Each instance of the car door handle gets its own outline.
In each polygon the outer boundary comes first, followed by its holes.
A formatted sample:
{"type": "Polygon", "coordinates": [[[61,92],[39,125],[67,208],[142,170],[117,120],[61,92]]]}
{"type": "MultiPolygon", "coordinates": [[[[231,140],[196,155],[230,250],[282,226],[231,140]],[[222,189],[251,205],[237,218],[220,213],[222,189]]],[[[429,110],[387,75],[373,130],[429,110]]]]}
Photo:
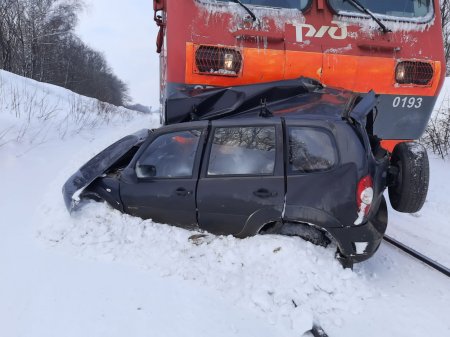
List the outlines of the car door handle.
{"type": "Polygon", "coordinates": [[[189,195],[193,193],[192,192],[187,190],[184,188],[178,188],[175,192],[177,196],[182,196],[184,197],[189,195]]]}
{"type": "Polygon", "coordinates": [[[253,193],[254,195],[261,198],[266,198],[273,197],[277,195],[277,192],[272,192],[266,189],[262,188],[255,191],[253,193]]]}

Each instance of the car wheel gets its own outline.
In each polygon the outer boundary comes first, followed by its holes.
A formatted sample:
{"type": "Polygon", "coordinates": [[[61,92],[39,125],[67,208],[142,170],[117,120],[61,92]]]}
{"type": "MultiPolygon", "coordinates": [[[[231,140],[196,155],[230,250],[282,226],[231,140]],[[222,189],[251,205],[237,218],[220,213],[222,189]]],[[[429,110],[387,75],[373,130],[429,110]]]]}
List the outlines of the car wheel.
{"type": "Polygon", "coordinates": [[[296,236],[300,237],[304,240],[312,243],[319,246],[326,247],[331,243],[331,240],[326,236],[325,232],[318,229],[310,225],[301,223],[285,223],[281,228],[279,232],[281,235],[292,236],[296,236]]]}
{"type": "Polygon", "coordinates": [[[397,145],[394,149],[391,159],[391,165],[395,173],[391,179],[389,190],[390,203],[395,210],[406,213],[414,213],[419,211],[422,207],[425,201],[427,195],[429,183],[429,165],[428,156],[425,148],[420,144],[415,142],[407,143],[404,142],[397,145]]]}

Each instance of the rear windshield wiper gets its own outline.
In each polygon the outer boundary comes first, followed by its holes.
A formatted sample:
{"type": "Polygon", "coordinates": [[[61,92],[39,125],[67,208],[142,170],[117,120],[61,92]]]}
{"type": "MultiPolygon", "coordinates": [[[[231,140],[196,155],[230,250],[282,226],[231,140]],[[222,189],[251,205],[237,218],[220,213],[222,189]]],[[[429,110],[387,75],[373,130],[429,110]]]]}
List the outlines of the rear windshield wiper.
{"type": "MultiPolygon", "coordinates": [[[[357,0],[343,0],[344,2],[348,2],[354,7],[360,11],[368,15],[379,25],[383,32],[384,33],[393,32],[385,26],[379,19],[375,17],[375,15],[357,0]]],[[[395,0],[391,0],[393,1],[395,0]]]]}
{"type": "Polygon", "coordinates": [[[233,2],[238,4],[243,7],[252,18],[252,19],[254,23],[257,19],[256,15],[245,5],[239,0],[230,0],[233,2]]]}

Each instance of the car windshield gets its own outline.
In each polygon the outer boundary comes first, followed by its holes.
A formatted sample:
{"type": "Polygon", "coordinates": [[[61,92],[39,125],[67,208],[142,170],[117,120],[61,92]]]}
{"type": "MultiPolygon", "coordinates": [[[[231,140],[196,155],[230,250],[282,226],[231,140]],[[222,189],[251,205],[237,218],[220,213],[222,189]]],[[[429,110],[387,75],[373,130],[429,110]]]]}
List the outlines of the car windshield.
{"type": "MultiPolygon", "coordinates": [[[[242,3],[246,5],[251,5],[268,7],[283,8],[289,8],[302,10],[306,8],[310,1],[311,0],[241,0],[242,3]]],[[[235,1],[227,0],[219,0],[217,1],[228,2],[233,2],[235,1]]]]}
{"type": "MultiPolygon", "coordinates": [[[[373,13],[388,16],[406,18],[423,18],[432,12],[432,5],[430,0],[379,0],[375,1],[371,0],[358,0],[361,4],[373,13]]],[[[340,14],[344,14],[341,12],[351,12],[362,13],[352,3],[351,1],[343,0],[328,0],[331,7],[340,14]]]]}

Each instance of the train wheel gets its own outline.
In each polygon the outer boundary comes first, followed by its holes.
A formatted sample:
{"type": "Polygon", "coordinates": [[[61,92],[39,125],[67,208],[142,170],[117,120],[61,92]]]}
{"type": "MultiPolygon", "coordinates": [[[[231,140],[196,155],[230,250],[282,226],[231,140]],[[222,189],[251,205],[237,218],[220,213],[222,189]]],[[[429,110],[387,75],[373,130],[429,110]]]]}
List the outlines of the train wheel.
{"type": "Polygon", "coordinates": [[[414,213],[419,211],[422,207],[425,201],[427,195],[429,183],[429,163],[426,149],[420,144],[415,142],[407,143],[404,142],[397,145],[394,149],[391,159],[391,166],[394,172],[389,188],[389,196],[392,207],[399,212],[408,213],[414,213]]]}

